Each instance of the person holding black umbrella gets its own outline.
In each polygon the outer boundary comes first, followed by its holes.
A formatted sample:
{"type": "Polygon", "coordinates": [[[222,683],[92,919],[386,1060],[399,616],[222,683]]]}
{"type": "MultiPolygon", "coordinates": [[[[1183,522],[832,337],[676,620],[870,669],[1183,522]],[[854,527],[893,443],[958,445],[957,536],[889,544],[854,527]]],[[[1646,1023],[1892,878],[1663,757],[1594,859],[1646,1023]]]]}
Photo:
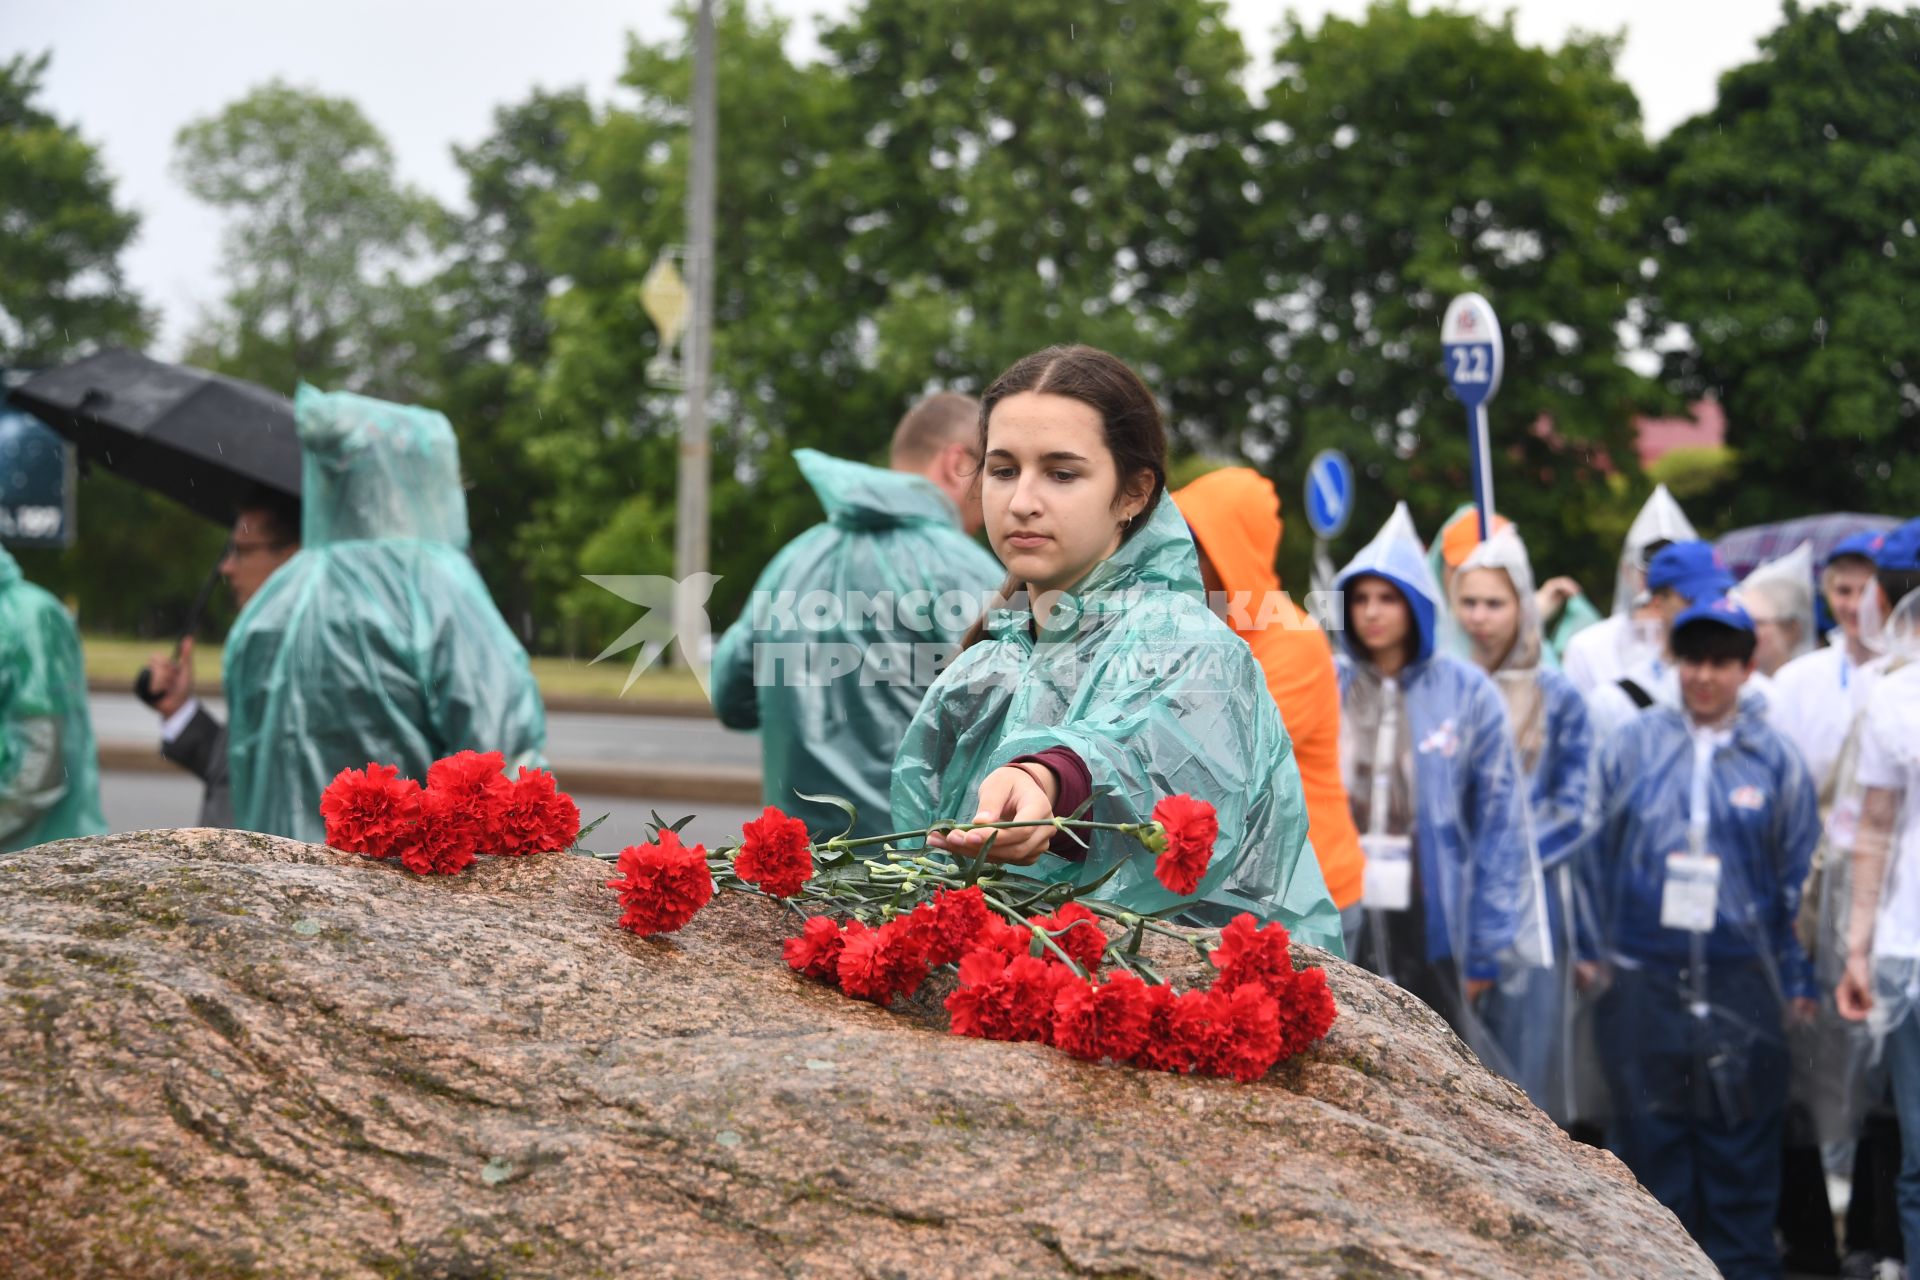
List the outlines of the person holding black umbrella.
{"type": "MultiPolygon", "coordinates": [[[[228,727],[207,710],[196,693],[192,636],[184,637],[174,655],[155,654],[148,663],[146,695],[161,718],[162,756],[198,776],[205,784],[199,822],[204,827],[230,827],[234,825],[227,756],[228,727]]],[[[267,580],[300,549],[300,505],[297,499],[266,486],[258,486],[241,501],[231,537],[217,568],[242,611],[267,580]]]]}
{"type": "Polygon", "coordinates": [[[0,546],[0,854],[55,840],[107,832],[98,796],[98,759],[87,705],[84,667],[78,629],[54,595],[26,580],[13,557],[0,546]]]}
{"type": "Polygon", "coordinates": [[[511,632],[467,555],[469,531],[455,435],[444,414],[343,392],[324,393],[303,384],[295,394],[295,419],[303,453],[302,549],[271,575],[241,613],[226,642],[224,674],[229,711],[228,755],[235,822],[241,828],[321,843],[326,835],[318,804],[323,790],[341,770],[375,762],[397,766],[402,775],[424,780],[433,761],[462,750],[501,751],[507,767],[544,764],[545,713],[525,650],[511,632]]]}

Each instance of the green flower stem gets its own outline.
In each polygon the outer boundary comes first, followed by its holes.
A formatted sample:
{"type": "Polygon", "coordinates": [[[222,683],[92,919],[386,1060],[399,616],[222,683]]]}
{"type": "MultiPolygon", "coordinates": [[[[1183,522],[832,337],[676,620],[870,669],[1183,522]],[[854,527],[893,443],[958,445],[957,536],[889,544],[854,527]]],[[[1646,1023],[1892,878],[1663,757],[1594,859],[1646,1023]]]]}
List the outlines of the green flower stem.
{"type": "Polygon", "coordinates": [[[1110,949],[1109,954],[1124,967],[1132,971],[1144,981],[1152,985],[1166,985],[1164,980],[1154,969],[1131,952],[1110,949]]]}
{"type": "Polygon", "coordinates": [[[1041,940],[1044,946],[1051,951],[1077,975],[1083,978],[1088,976],[1083,968],[1056,943],[1048,931],[1036,928],[1016,911],[995,899],[990,898],[986,900],[990,907],[1007,918],[1014,924],[1022,927],[1041,940]]]}

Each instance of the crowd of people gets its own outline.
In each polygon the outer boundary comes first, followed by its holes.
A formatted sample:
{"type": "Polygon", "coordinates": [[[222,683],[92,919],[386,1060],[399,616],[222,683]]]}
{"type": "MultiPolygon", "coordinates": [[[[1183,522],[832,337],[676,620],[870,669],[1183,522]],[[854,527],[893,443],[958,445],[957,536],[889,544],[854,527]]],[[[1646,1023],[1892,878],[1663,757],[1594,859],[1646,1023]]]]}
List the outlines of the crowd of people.
{"type": "MultiPolygon", "coordinates": [[[[945,392],[913,406],[894,431],[885,467],[795,451],[827,515],[767,565],[743,614],[713,650],[711,698],[723,724],[761,733],[765,798],[833,836],[846,824],[837,810],[799,797],[837,794],[854,802],[856,835],[935,829],[930,846],[1097,889],[1125,908],[1216,924],[1249,911],[1401,985],[1577,1138],[1610,1146],[1730,1277],[1898,1269],[1920,1220],[1920,1117],[1920,833],[1906,802],[1920,781],[1920,519],[1838,543],[1817,566],[1804,546],[1737,582],[1663,488],[1630,527],[1607,617],[1566,577],[1538,583],[1520,527],[1464,508],[1424,542],[1404,504],[1336,577],[1338,609],[1318,622],[1286,595],[1275,569],[1284,524],[1274,484],[1250,468],[1224,467],[1170,490],[1165,427],[1153,394],[1125,363],[1091,347],[1053,347],[1019,360],[975,399],[945,392]],[[1124,825],[1177,793],[1207,799],[1219,816],[1218,854],[1191,895],[1169,891],[1131,835],[1035,825],[992,833],[978,824],[1074,817],[1124,825]],[[1831,1171],[1851,1182],[1842,1253],[1827,1190],[1831,1171]]],[[[511,768],[544,760],[545,717],[526,657],[471,567],[454,432],[439,413],[302,387],[295,405],[305,464],[301,504],[263,495],[240,510],[223,570],[243,608],[226,645],[224,727],[200,704],[190,643],[150,664],[166,753],[207,780],[205,821],[318,841],[318,795],[338,770],[377,758],[415,775],[452,750],[500,750],[511,768]]],[[[103,829],[77,636],[64,611],[0,557],[0,850],[103,829]]]]}

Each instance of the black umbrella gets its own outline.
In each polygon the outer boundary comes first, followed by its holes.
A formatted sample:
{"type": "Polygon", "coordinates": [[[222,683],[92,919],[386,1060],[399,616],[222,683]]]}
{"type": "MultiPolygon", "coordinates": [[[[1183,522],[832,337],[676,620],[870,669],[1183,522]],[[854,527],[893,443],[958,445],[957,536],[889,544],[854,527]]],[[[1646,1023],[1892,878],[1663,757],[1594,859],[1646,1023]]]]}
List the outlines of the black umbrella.
{"type": "Polygon", "coordinates": [[[290,400],[261,387],[186,366],[167,364],[126,349],[112,349],[34,376],[15,389],[8,399],[73,442],[82,458],[170,498],[223,525],[232,522],[238,504],[252,490],[260,486],[298,498],[301,490],[301,454],[290,400]]]}
{"type": "MultiPolygon", "coordinates": [[[[163,363],[126,349],[112,349],[34,376],[14,390],[8,399],[73,442],[82,458],[155,491],[224,526],[233,520],[240,502],[261,487],[298,498],[301,491],[301,454],[290,400],[261,387],[186,366],[163,363]]],[[[220,574],[217,565],[196,594],[183,633],[192,635],[220,574]]],[[[147,672],[141,671],[134,689],[145,702],[155,702],[147,672]]]]}

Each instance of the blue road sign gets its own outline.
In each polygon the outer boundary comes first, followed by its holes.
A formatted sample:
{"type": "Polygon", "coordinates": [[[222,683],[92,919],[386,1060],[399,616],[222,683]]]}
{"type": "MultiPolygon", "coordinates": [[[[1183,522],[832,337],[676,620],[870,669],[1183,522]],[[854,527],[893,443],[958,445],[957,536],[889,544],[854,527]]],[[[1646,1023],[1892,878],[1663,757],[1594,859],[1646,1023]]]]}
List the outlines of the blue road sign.
{"type": "Polygon", "coordinates": [[[1340,450],[1329,449],[1320,451],[1312,460],[1307,471],[1305,507],[1308,524],[1316,536],[1323,539],[1337,537],[1346,527],[1352,516],[1354,504],[1354,474],[1348,459],[1340,450]]]}
{"type": "Polygon", "coordinates": [[[1450,304],[1443,319],[1442,340],[1446,376],[1454,394],[1467,407],[1472,455],[1473,486],[1482,540],[1489,537],[1494,509],[1493,479],[1486,404],[1499,390],[1504,363],[1503,344],[1496,316],[1489,302],[1476,292],[1457,296],[1450,304]]]}

